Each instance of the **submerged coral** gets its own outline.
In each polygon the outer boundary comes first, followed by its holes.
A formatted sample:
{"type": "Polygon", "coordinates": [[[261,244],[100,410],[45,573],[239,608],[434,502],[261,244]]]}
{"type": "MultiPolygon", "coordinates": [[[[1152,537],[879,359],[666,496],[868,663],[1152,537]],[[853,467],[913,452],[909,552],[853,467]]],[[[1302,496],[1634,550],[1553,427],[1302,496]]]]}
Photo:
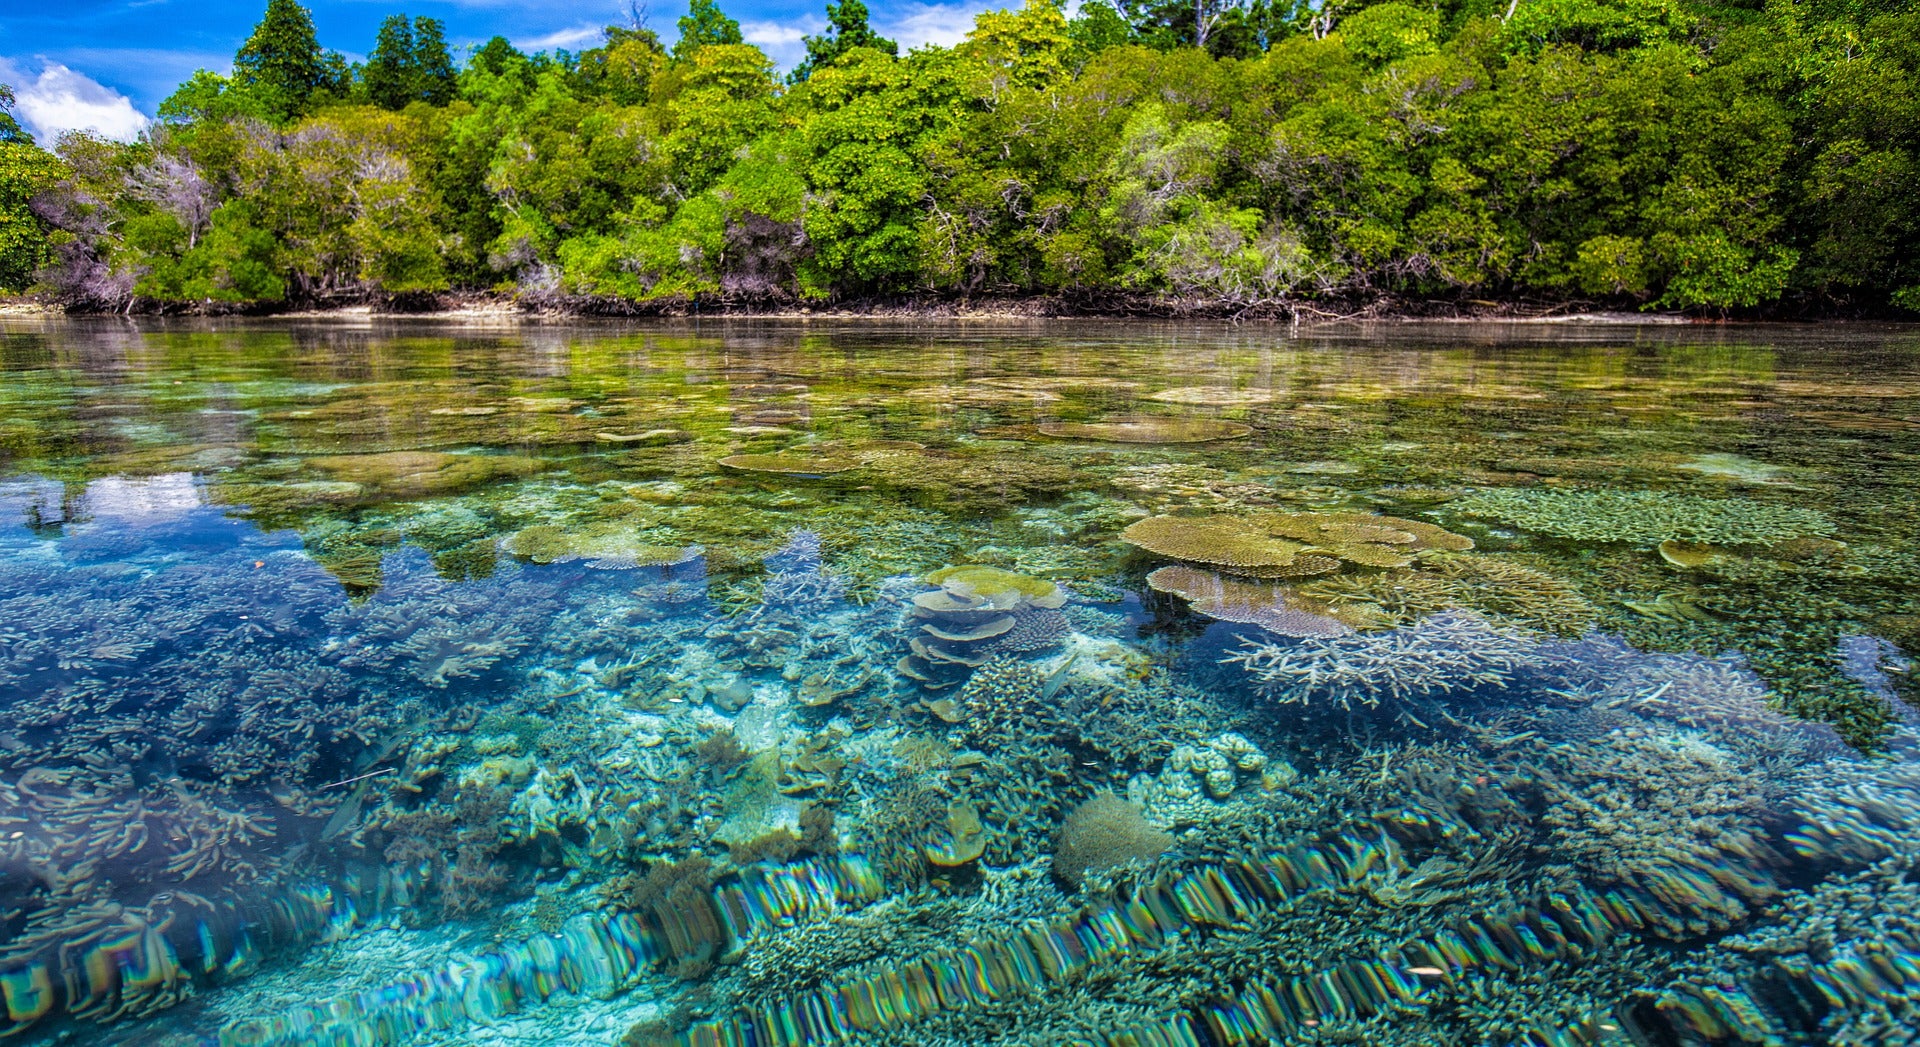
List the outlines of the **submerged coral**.
{"type": "Polygon", "coordinates": [[[1042,434],[1053,437],[1139,444],[1176,444],[1203,443],[1245,438],[1251,434],[1251,428],[1241,423],[1215,419],[1139,416],[1096,422],[1048,422],[1035,426],[1042,434]]]}
{"type": "Polygon", "coordinates": [[[1538,660],[1539,642],[1526,634],[1494,624],[1472,612],[1449,611],[1436,614],[1397,630],[1353,636],[1280,642],[1243,638],[1240,646],[1221,660],[1244,668],[1262,694],[1279,703],[1311,704],[1324,701],[1343,708],[1405,702],[1453,692],[1505,687],[1520,669],[1538,660]]]}
{"type": "Polygon", "coordinates": [[[645,566],[670,566],[688,563],[704,553],[700,546],[671,546],[645,541],[630,524],[616,521],[575,526],[541,524],[519,530],[505,539],[503,544],[506,551],[539,563],[560,563],[583,561],[590,567],[605,569],[626,569],[645,566]]]}
{"type": "Polygon", "coordinates": [[[1091,879],[1131,863],[1152,861],[1173,844],[1173,836],[1147,823],[1140,806],[1109,792],[1101,792],[1073,808],[1054,836],[1051,869],[1058,878],[1078,890],[1091,879]]]}
{"type": "Polygon", "coordinates": [[[1345,563],[1374,568],[1403,567],[1413,562],[1412,554],[1430,549],[1471,550],[1473,541],[1431,524],[1394,517],[1351,513],[1267,513],[1232,515],[1151,517],[1128,526],[1120,535],[1123,541],[1159,555],[1252,578],[1306,577],[1336,571],[1345,563]]]}
{"type": "Polygon", "coordinates": [[[1522,529],[1561,538],[1592,542],[1622,542],[1651,545],[1670,540],[1725,545],[1760,545],[1831,534],[1836,527],[1826,515],[1808,507],[1779,505],[1738,498],[1715,499],[1665,491],[1578,490],[1520,488],[1485,491],[1450,503],[1447,510],[1464,516],[1496,519],[1522,529]]]}
{"type": "Polygon", "coordinates": [[[1283,586],[1238,579],[1182,565],[1172,565],[1153,570],[1146,578],[1151,589],[1185,598],[1193,610],[1216,620],[1259,626],[1275,635],[1304,638],[1351,635],[1356,625],[1379,624],[1376,618],[1351,607],[1341,609],[1322,601],[1307,598],[1283,586]]]}

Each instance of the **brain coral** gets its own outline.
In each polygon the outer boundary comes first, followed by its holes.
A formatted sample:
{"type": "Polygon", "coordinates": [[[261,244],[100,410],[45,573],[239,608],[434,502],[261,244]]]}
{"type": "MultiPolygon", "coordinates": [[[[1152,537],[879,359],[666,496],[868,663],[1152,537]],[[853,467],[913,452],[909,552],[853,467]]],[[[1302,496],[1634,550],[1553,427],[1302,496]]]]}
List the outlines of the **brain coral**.
{"type": "Polygon", "coordinates": [[[1053,871],[1061,880],[1078,889],[1090,876],[1109,871],[1133,861],[1151,861],[1174,843],[1171,835],[1149,824],[1139,806],[1110,792],[1102,792],[1085,801],[1070,813],[1054,838],[1053,871]]]}
{"type": "Polygon", "coordinates": [[[1656,544],[1670,539],[1724,545],[1765,544],[1832,533],[1834,525],[1826,516],[1812,509],[1776,505],[1738,498],[1718,499],[1659,491],[1496,489],[1469,496],[1449,506],[1465,515],[1495,519],[1527,531],[1581,541],[1656,544]]]}

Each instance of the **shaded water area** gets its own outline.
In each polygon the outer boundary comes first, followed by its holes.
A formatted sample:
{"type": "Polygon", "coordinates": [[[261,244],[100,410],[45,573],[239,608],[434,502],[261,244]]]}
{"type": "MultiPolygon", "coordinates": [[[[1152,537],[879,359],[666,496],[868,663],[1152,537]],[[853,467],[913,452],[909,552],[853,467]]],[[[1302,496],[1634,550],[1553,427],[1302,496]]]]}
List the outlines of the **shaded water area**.
{"type": "Polygon", "coordinates": [[[1895,329],[1413,327],[1307,330],[1102,324],[453,328],[312,323],[184,325],[0,320],[0,1032],[22,1043],[655,1045],[1892,1044],[1920,1042],[1920,743],[1910,654],[1920,650],[1920,333],[1895,329]]]}

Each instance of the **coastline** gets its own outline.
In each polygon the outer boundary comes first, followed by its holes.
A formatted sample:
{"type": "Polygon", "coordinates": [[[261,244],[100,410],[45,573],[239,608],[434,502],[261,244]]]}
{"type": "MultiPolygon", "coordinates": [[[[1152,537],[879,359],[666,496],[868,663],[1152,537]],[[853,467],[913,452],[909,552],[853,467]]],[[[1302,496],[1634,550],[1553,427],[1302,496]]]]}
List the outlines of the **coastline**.
{"type": "Polygon", "coordinates": [[[1051,319],[1313,323],[1344,322],[1508,322],[1550,324],[1682,324],[1723,322],[1726,318],[1697,316],[1677,311],[1639,311],[1616,303],[1471,300],[1422,300],[1381,297],[1366,301],[1287,300],[1254,303],[1213,299],[1178,299],[1145,295],[871,296],[809,303],[771,299],[662,299],[641,301],[579,296],[526,296],[494,292],[445,292],[413,295],[343,297],[331,300],[238,305],[218,302],[174,302],[140,299],[111,308],[87,304],[65,304],[29,298],[0,298],[0,316],[69,316],[218,317],[296,320],[416,320],[461,323],[514,323],[589,319],[677,319],[714,318],[793,321],[904,320],[994,321],[1051,319]]]}
{"type": "Polygon", "coordinates": [[[637,300],[603,297],[517,294],[487,291],[453,291],[402,295],[362,295],[272,303],[181,302],[139,299],[110,308],[104,303],[62,303],[30,297],[0,297],[0,317],[73,317],[212,318],[366,322],[414,321],[476,325],[556,323],[598,319],[612,320],[883,321],[1005,322],[1045,320],[1244,323],[1311,325],[1350,323],[1491,323],[1574,327],[1592,325],[1672,326],[1765,323],[1914,323],[1914,315],[1832,310],[1749,310],[1722,312],[1638,309],[1626,301],[1507,299],[1421,299],[1383,295],[1367,299],[1300,299],[1255,302],[1133,294],[940,296],[931,294],[852,297],[809,303],[791,299],[713,297],[637,300]]]}

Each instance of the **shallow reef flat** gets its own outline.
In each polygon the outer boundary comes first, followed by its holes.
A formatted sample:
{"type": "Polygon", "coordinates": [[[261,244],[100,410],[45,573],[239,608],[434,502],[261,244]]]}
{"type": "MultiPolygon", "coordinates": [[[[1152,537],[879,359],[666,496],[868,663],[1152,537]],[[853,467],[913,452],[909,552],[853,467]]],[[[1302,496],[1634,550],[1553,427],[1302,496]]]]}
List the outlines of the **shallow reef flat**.
{"type": "Polygon", "coordinates": [[[772,324],[452,330],[296,323],[131,325],[0,319],[0,1033],[17,1043],[246,1047],[1008,1045],[1219,1047],[1307,1044],[1705,1047],[1918,1044],[1920,984],[1920,539],[1920,335],[1891,330],[1470,327],[1296,330],[1233,326],[772,324]]]}

